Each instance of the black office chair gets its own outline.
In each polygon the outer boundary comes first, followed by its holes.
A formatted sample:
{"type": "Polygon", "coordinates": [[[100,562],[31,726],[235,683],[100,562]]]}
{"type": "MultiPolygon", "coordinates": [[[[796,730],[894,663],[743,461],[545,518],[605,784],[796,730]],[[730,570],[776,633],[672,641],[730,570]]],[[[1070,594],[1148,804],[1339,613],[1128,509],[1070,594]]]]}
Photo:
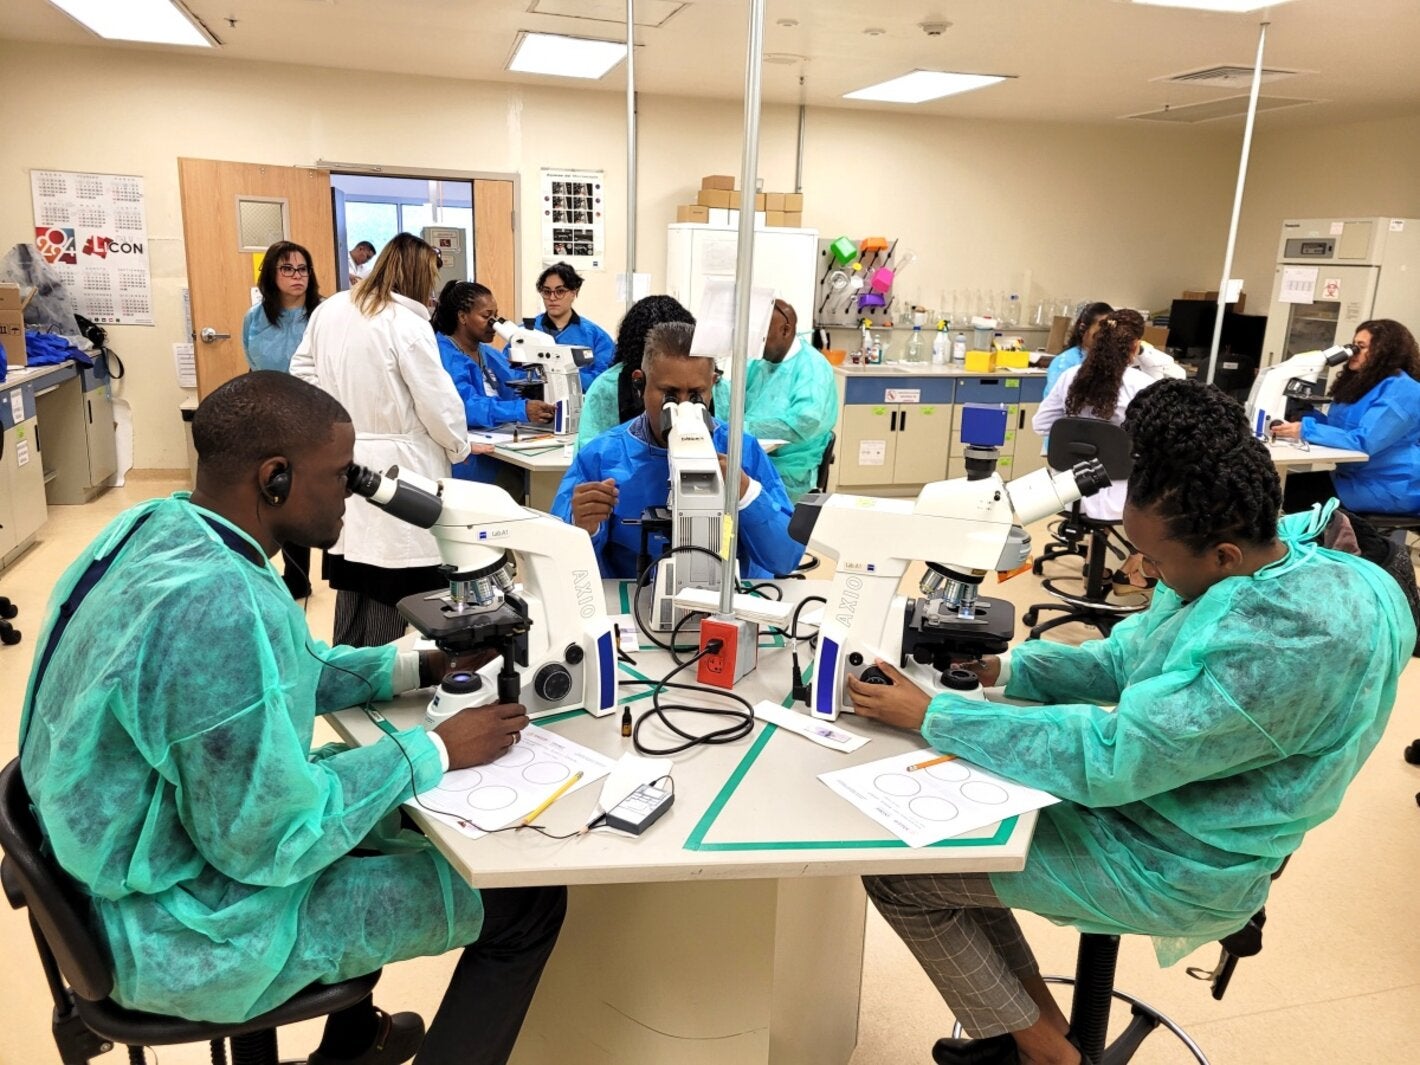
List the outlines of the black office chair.
{"type": "Polygon", "coordinates": [[[815,492],[828,492],[828,487],[831,467],[835,458],[836,433],[830,431],[828,440],[816,474],[815,485],[815,492]]]}
{"type": "Polygon", "coordinates": [[[91,1058],[121,1045],[127,1046],[131,1063],[142,1065],[144,1047],[210,1041],[213,1064],[226,1065],[226,1040],[230,1040],[235,1065],[278,1065],[276,1027],[327,1015],[354,1005],[371,994],[381,970],[332,985],[312,985],[281,1006],[246,1022],[225,1024],[195,1021],[129,1010],[109,998],[114,984],[110,964],[91,926],[89,906],[83,894],[47,853],[21,777],[18,758],[0,771],[0,847],[4,852],[0,875],[7,900],[14,909],[27,908],[40,959],[54,1002],[52,1029],[63,1065],[87,1065],[91,1058]]]}
{"type": "MultiPolygon", "coordinates": [[[[1022,613],[1022,621],[1031,628],[1029,638],[1035,639],[1051,629],[1073,622],[1091,625],[1106,636],[1121,618],[1146,608],[1147,602],[1127,603],[1109,601],[1110,585],[1106,577],[1106,562],[1112,548],[1109,542],[1110,535],[1118,536],[1118,521],[1097,521],[1084,515],[1081,504],[1077,500],[1066,520],[1067,526],[1078,528],[1088,539],[1082,590],[1077,592],[1060,587],[1063,580],[1077,581],[1081,578],[1048,578],[1042,582],[1045,590],[1061,602],[1034,604],[1022,613]],[[1041,611],[1061,611],[1061,616],[1039,623],[1041,611]]],[[[1056,471],[1068,470],[1081,460],[1098,459],[1114,481],[1126,479],[1132,469],[1132,443],[1122,428],[1097,419],[1069,417],[1056,422],[1051,428],[1047,462],[1056,471]]]]}

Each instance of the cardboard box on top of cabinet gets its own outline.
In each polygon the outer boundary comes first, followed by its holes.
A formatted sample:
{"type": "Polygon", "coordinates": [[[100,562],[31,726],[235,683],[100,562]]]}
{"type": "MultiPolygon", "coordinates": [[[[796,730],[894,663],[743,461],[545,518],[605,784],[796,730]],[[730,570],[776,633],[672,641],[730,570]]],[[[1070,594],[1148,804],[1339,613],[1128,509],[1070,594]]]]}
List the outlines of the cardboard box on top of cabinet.
{"type": "Polygon", "coordinates": [[[804,205],[804,196],[800,193],[785,194],[785,203],[784,210],[787,212],[802,212],[804,205]]]}
{"type": "Polygon", "coordinates": [[[22,367],[27,366],[27,354],[23,313],[24,302],[18,284],[5,282],[0,284],[0,341],[4,346],[7,366],[22,367]]]}
{"type": "Polygon", "coordinates": [[[783,212],[785,209],[785,193],[764,193],[766,202],[765,206],[765,210],[771,212],[783,212]]]}
{"type": "MultiPolygon", "coordinates": [[[[1189,290],[1183,292],[1180,298],[1186,300],[1203,300],[1216,302],[1219,294],[1217,290],[1189,290]]],[[[1236,302],[1229,305],[1229,309],[1234,313],[1240,314],[1245,313],[1246,293],[1241,291],[1236,302]]]]}
{"type": "Polygon", "coordinates": [[[731,190],[707,189],[701,189],[697,196],[697,205],[717,209],[727,209],[738,205],[731,202],[733,194],[731,190]]]}
{"type": "Polygon", "coordinates": [[[782,227],[786,225],[784,211],[770,210],[766,212],[766,224],[770,227],[782,227]]]}
{"type": "Polygon", "coordinates": [[[709,175],[702,178],[701,190],[717,190],[730,191],[735,188],[736,179],[732,176],[726,175],[709,175]]]}
{"type": "Polygon", "coordinates": [[[709,216],[710,208],[705,205],[678,205],[676,221],[684,223],[708,223],[710,220],[709,216]]]}
{"type": "Polygon", "coordinates": [[[783,216],[784,220],[782,224],[787,227],[793,227],[797,228],[802,226],[802,212],[796,211],[786,211],[783,216]]]}
{"type": "Polygon", "coordinates": [[[1160,350],[1166,348],[1169,329],[1165,326],[1150,325],[1145,327],[1143,339],[1146,343],[1160,350]]]}

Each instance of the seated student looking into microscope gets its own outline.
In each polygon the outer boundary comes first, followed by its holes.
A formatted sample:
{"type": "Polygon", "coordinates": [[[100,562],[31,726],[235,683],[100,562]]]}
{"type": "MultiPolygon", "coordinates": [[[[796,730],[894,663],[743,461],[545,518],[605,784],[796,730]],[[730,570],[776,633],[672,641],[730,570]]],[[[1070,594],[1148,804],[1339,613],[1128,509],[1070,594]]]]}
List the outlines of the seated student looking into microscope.
{"type": "Polygon", "coordinates": [[[1384,730],[1416,632],[1406,601],[1390,574],[1356,556],[1323,548],[1317,541],[1335,508],[1281,518],[1279,480],[1265,446],[1252,438],[1242,407],[1211,386],[1171,380],[1148,387],[1130,405],[1126,422],[1137,452],[1123,519],[1127,535],[1158,573],[1159,585],[1149,609],[1119,622],[1108,638],[1072,647],[1036,639],[974,665],[982,682],[1040,706],[1000,705],[945,693],[931,698],[888,663],[878,662],[891,685],[849,682],[857,713],[921,733],[933,747],[1064,800],[1041,811],[1025,867],[1017,873],[865,877],[869,897],[913,952],[972,1040],[939,1040],[932,1057],[944,1065],[1075,1065],[1082,1058],[1010,910],[1020,908],[1088,932],[1150,934],[1163,965],[1242,927],[1263,905],[1272,876],[1309,830],[1329,818],[1384,730]],[[1346,604],[1343,611],[1318,610],[1318,604],[1346,604]]]}
{"type": "MultiPolygon", "coordinates": [[[[238,1022],[272,1010],[312,983],[343,981],[396,961],[465,947],[427,1037],[417,1013],[382,1014],[370,999],[330,1016],[311,1065],[397,1065],[418,1053],[422,1065],[506,1063],[566,912],[564,888],[474,890],[422,836],[398,832],[400,804],[438,782],[445,770],[488,763],[518,740],[529,719],[518,704],[464,710],[431,733],[414,727],[359,749],[310,748],[316,715],[435,683],[450,665],[442,653],[318,643],[269,560],[287,542],[326,549],[340,536],[356,434],[347,410],[326,392],[282,372],[258,371],[228,381],[201,402],[191,423],[198,460],[196,491],[144,502],[117,517],[61,578],[40,646],[21,721],[21,774],[54,857],[92,901],[95,928],[112,956],[115,1001],[132,1009],[207,1021],[238,1022]]],[[[488,657],[472,655],[458,665],[472,668],[488,657]]]]}
{"type": "MultiPolygon", "coordinates": [[[[640,526],[626,523],[640,520],[646,508],[668,504],[669,458],[661,422],[661,409],[666,402],[702,402],[713,415],[714,359],[689,355],[695,327],[680,321],[654,326],[647,335],[642,366],[632,372],[632,381],[642,399],[642,415],[601,434],[581,448],[562,481],[551,513],[591,534],[604,578],[635,578],[641,537],[640,526]]],[[[802,557],[804,546],[790,538],[787,530],[792,508],[779,475],[754,437],[743,435],[739,507],[739,560],[746,579],[791,573],[802,557]]],[[[727,467],[728,427],[717,419],[712,436],[723,474],[727,467]]]]}

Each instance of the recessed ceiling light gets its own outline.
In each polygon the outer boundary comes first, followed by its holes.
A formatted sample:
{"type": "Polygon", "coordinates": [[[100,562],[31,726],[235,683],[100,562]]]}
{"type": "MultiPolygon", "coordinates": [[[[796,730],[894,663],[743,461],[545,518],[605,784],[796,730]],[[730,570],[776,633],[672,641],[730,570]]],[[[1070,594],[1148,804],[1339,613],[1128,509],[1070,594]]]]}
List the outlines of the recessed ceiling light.
{"type": "Polygon", "coordinates": [[[1237,13],[1244,13],[1279,5],[1290,0],[1132,0],[1136,4],[1155,6],[1181,8],[1212,12],[1237,13]]]}
{"type": "Polygon", "coordinates": [[[626,57],[626,43],[529,32],[524,31],[521,35],[516,49],[506,68],[510,71],[598,80],[626,57]]]}
{"type": "Polygon", "coordinates": [[[921,70],[910,73],[866,88],[843,94],[845,99],[882,101],[904,103],[918,103],[981,88],[1007,80],[1007,76],[971,74],[921,70]]]}
{"type": "Polygon", "coordinates": [[[212,47],[214,42],[199,26],[182,5],[171,0],[49,0],[54,5],[98,35],[107,39],[203,47],[212,47]]]}

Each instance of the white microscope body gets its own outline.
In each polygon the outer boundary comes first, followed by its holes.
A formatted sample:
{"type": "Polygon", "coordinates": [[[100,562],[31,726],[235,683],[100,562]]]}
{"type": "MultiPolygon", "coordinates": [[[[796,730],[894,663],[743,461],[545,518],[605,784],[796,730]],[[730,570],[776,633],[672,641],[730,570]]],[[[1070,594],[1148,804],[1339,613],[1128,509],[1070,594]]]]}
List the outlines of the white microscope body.
{"type": "Polygon", "coordinates": [[[940,660],[933,669],[926,665],[954,649],[1008,642],[1014,630],[1014,614],[1009,605],[978,598],[979,583],[988,572],[1012,573],[1030,561],[1030,539],[1021,526],[1069,507],[1075,500],[1108,485],[1110,479],[1094,461],[1062,473],[1043,469],[1007,484],[995,473],[976,479],[961,478],[926,484],[915,501],[835,494],[824,502],[810,537],[810,546],[836,560],[836,572],[824,607],[810,700],[810,715],[831,721],[852,704],[846,682],[851,675],[882,684],[887,682],[874,664],[876,658],[894,664],[932,693],[943,689],[936,677],[946,668],[940,660]],[[897,591],[908,566],[916,560],[929,560],[922,599],[905,597],[897,591]]]}
{"type": "Polygon", "coordinates": [[[524,328],[501,318],[495,324],[495,331],[506,340],[505,352],[511,365],[524,368],[543,385],[543,400],[554,406],[553,432],[560,435],[577,434],[579,427],[583,395],[579,368],[593,363],[592,349],[583,346],[561,345],[543,331],[524,328]]]}
{"type": "MultiPolygon", "coordinates": [[[[616,671],[612,621],[607,615],[595,553],[585,532],[554,517],[516,504],[505,490],[491,484],[454,479],[431,480],[394,469],[383,475],[355,467],[350,476],[351,489],[395,516],[430,530],[436,539],[450,585],[447,590],[402,599],[400,609],[421,632],[451,653],[516,639],[516,663],[494,662],[477,671],[486,681],[511,676],[513,667],[521,671],[516,698],[533,718],[579,705],[595,716],[611,713],[616,705],[616,671]]],[[[469,706],[479,704],[471,692],[463,693],[469,706]]],[[[499,691],[499,701],[513,701],[510,692],[499,691]]]]}
{"type": "Polygon", "coordinates": [[[1356,352],[1352,345],[1338,345],[1327,349],[1300,353],[1272,366],[1261,369],[1255,379],[1246,404],[1247,416],[1256,436],[1265,436],[1273,421],[1292,421],[1290,406],[1320,397],[1323,391],[1319,379],[1327,369],[1345,362],[1356,352]]]}
{"type": "Polygon", "coordinates": [[[671,528],[671,552],[657,565],[647,623],[656,632],[670,632],[687,611],[674,605],[675,594],[691,587],[718,593],[723,575],[722,554],[725,509],[723,477],[713,439],[711,423],[704,406],[696,402],[666,403],[661,413],[668,453],[669,475],[668,505],[671,528]]]}

